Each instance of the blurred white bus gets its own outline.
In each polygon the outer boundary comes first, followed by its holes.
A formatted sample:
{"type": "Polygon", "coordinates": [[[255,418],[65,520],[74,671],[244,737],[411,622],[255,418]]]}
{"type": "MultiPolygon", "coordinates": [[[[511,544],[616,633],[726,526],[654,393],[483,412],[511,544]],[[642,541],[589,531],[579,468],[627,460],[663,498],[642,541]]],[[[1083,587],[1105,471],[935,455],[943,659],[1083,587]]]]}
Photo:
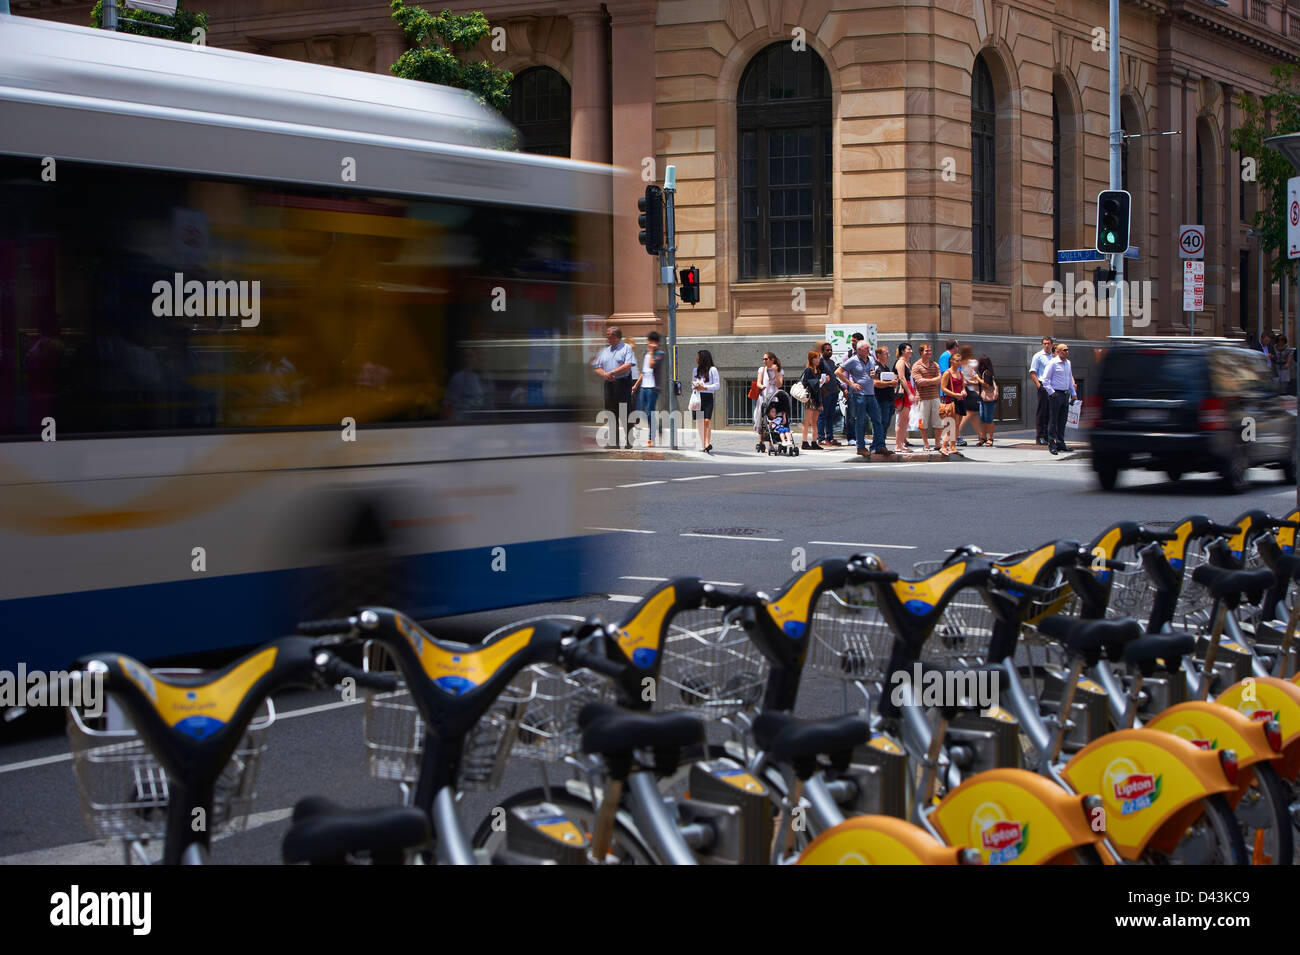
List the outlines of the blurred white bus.
{"type": "Polygon", "coordinates": [[[592,377],[582,363],[582,316],[609,314],[610,167],[504,151],[512,127],[462,91],[364,73],[0,15],[0,668],[60,666],[82,654],[112,647],[152,660],[257,643],[288,631],[300,617],[347,611],[360,602],[395,603],[424,618],[567,597],[600,588],[594,569],[608,564],[583,532],[582,469],[578,420],[592,420],[592,377]]]}

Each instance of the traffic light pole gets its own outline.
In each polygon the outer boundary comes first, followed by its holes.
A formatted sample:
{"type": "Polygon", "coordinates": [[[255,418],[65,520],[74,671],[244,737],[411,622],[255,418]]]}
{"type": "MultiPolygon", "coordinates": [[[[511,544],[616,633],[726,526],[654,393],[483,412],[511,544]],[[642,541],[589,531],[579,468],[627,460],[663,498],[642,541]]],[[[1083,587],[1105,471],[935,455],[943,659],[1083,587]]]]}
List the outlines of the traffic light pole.
{"type": "Polygon", "coordinates": [[[666,200],[664,250],[660,257],[661,271],[661,283],[667,287],[668,329],[668,350],[670,361],[671,386],[667,389],[669,401],[670,449],[677,450],[677,419],[678,399],[677,392],[679,385],[676,358],[676,313],[677,309],[675,219],[675,188],[676,170],[674,165],[669,165],[666,170],[664,191],[666,200]]]}
{"type": "MultiPolygon", "coordinates": [[[[1122,127],[1120,111],[1119,5],[1119,0],[1109,0],[1109,119],[1110,123],[1109,152],[1109,172],[1110,190],[1123,190],[1122,175],[1122,127]]],[[[1123,337],[1123,321],[1126,310],[1126,299],[1124,277],[1124,253],[1110,255],[1114,278],[1113,287],[1113,303],[1110,318],[1110,336],[1123,337]]],[[[1132,222],[1132,212],[1130,208],[1130,222],[1132,222]]]]}

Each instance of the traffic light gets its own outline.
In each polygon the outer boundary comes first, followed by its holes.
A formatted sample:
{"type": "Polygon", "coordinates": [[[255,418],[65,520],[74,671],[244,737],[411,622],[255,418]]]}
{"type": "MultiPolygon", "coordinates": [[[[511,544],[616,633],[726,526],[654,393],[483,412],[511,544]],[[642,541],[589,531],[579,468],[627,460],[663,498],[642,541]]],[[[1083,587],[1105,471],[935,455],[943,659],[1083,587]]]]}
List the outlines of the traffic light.
{"type": "Polygon", "coordinates": [[[638,218],[638,224],[640,228],[639,241],[650,255],[657,255],[664,250],[665,214],[663,191],[659,186],[652,184],[645,187],[645,196],[637,201],[638,210],[642,213],[638,218]]]}
{"type": "Polygon", "coordinates": [[[695,266],[680,270],[680,295],[683,302],[689,304],[697,304],[700,300],[699,270],[695,266]]]}
{"type": "Polygon", "coordinates": [[[1126,190],[1107,190],[1099,193],[1097,201],[1097,228],[1095,249],[1104,254],[1124,254],[1129,246],[1131,196],[1126,190]]]}

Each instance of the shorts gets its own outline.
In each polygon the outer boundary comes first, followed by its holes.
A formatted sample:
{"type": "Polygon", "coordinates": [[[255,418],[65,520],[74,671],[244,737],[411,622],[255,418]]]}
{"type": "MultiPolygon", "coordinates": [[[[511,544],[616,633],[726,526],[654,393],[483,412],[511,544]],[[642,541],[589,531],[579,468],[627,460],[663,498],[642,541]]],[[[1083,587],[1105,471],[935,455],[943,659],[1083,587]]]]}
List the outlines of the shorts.
{"type": "Polygon", "coordinates": [[[981,400],[979,403],[979,415],[981,423],[990,424],[994,423],[994,417],[997,405],[997,401],[985,401],[981,400]]]}
{"type": "Polygon", "coordinates": [[[942,421],[939,414],[939,398],[919,400],[918,404],[920,416],[919,428],[923,430],[927,428],[942,429],[942,421]]]}
{"type": "Polygon", "coordinates": [[[960,418],[966,414],[966,402],[964,398],[962,399],[953,399],[949,402],[954,406],[956,416],[960,418]]]}
{"type": "Polygon", "coordinates": [[[702,418],[708,420],[712,419],[714,411],[714,394],[702,392],[700,393],[701,407],[699,411],[695,413],[697,418],[702,418]]]}

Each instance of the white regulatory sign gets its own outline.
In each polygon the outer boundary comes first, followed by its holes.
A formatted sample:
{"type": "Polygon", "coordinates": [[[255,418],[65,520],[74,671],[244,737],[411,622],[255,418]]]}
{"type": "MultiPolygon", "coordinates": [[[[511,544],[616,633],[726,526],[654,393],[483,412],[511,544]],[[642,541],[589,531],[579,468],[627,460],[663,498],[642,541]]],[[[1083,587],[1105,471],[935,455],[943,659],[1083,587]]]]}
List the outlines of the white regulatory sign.
{"type": "Polygon", "coordinates": [[[1204,309],[1204,276],[1205,262],[1196,260],[1189,260],[1184,262],[1183,305],[1183,311],[1200,311],[1204,309]]]}
{"type": "Polygon", "coordinates": [[[1205,242],[1204,225],[1185,224],[1180,226],[1179,237],[1179,243],[1180,257],[1184,259],[1203,259],[1205,242]]]}
{"type": "Polygon", "coordinates": [[[1287,228],[1288,259],[1300,258],[1300,177],[1288,178],[1286,220],[1287,228]]]}

